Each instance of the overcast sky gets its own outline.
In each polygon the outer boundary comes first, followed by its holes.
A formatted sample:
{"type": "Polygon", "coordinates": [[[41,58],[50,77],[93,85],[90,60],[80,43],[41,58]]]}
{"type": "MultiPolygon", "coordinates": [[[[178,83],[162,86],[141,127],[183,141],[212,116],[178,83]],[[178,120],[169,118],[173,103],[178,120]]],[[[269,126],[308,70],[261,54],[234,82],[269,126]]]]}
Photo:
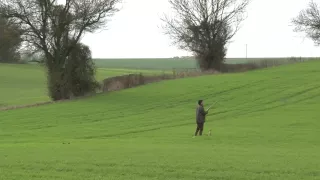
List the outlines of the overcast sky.
{"type": "MultiPolygon", "coordinates": [[[[162,33],[160,17],[166,12],[170,12],[170,8],[168,0],[124,0],[121,11],[114,16],[109,24],[108,29],[92,34],[86,34],[82,42],[90,46],[94,58],[156,58],[190,55],[192,54],[182,51],[171,45],[170,39],[162,33]]],[[[308,6],[309,0],[253,0],[248,9],[248,18],[244,21],[240,30],[229,45],[228,50],[227,57],[245,57],[245,45],[248,44],[248,57],[279,57],[302,56],[320,56],[320,47],[315,47],[312,41],[305,39],[303,34],[298,34],[293,32],[293,28],[290,24],[290,20],[298,15],[299,11],[308,6]]]]}

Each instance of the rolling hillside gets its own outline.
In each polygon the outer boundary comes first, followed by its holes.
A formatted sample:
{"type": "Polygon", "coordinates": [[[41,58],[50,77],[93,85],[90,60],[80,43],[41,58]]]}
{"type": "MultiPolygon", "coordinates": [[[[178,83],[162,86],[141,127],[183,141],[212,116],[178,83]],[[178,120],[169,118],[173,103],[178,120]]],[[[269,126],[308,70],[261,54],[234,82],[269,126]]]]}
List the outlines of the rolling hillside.
{"type": "Polygon", "coordinates": [[[82,100],[0,112],[0,179],[32,180],[39,179],[54,180],[58,179],[69,180],[73,179],[84,180],[170,179],[175,180],[249,179],[282,180],[320,179],[320,110],[320,61],[314,61],[305,63],[285,66],[244,73],[189,78],[162,82],[116,92],[100,95],[82,100]],[[204,99],[206,105],[218,100],[217,106],[210,112],[205,125],[205,132],[212,128],[212,136],[207,136],[192,138],[195,128],[195,108],[197,99],[204,99]]]}

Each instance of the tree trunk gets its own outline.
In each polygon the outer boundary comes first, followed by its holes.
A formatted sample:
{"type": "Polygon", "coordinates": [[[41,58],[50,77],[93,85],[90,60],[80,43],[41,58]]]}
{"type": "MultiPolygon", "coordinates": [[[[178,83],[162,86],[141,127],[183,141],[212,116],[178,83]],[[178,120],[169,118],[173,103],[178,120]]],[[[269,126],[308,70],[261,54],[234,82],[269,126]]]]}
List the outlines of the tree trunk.
{"type": "Polygon", "coordinates": [[[211,53],[213,54],[201,55],[197,55],[197,59],[199,66],[202,71],[211,70],[213,69],[219,71],[221,70],[223,61],[224,60],[223,57],[219,56],[216,56],[219,54],[215,54],[211,53]]]}
{"type": "Polygon", "coordinates": [[[66,71],[62,65],[58,65],[57,63],[47,63],[48,73],[47,78],[49,95],[53,101],[63,100],[68,99],[70,99],[71,94],[68,85],[66,71]]]}

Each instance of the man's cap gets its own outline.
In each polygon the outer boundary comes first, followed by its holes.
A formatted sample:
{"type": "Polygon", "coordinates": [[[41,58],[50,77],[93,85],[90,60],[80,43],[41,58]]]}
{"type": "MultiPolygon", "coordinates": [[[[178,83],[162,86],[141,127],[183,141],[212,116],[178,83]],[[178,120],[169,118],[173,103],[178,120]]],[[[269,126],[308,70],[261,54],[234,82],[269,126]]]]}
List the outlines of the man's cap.
{"type": "Polygon", "coordinates": [[[204,101],[202,100],[198,100],[198,105],[202,105],[200,104],[204,101]]]}

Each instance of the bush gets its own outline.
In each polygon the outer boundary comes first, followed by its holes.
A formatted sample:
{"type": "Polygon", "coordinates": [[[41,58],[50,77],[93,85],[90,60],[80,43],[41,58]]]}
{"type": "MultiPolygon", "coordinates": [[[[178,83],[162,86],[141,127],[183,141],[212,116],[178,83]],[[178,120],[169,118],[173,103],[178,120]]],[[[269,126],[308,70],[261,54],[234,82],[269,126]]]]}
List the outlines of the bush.
{"type": "Polygon", "coordinates": [[[69,88],[73,96],[77,97],[86,95],[87,93],[91,93],[95,91],[99,86],[99,84],[95,79],[96,68],[91,56],[91,52],[88,46],[82,44],[78,44],[72,52],[69,57],[67,67],[68,65],[68,73],[69,81],[72,83],[69,83],[69,88]]]}
{"type": "Polygon", "coordinates": [[[91,56],[91,52],[88,46],[78,43],[72,51],[70,55],[67,59],[66,67],[59,67],[56,69],[48,69],[48,83],[50,96],[53,100],[68,99],[72,97],[76,97],[83,96],[87,94],[95,92],[95,90],[99,88],[99,83],[95,79],[95,66],[91,56]]]}
{"type": "Polygon", "coordinates": [[[112,91],[124,89],[130,88],[145,84],[145,77],[141,74],[127,74],[129,75],[117,76],[113,77],[103,80],[102,91],[104,92],[108,91],[112,91]]]}

